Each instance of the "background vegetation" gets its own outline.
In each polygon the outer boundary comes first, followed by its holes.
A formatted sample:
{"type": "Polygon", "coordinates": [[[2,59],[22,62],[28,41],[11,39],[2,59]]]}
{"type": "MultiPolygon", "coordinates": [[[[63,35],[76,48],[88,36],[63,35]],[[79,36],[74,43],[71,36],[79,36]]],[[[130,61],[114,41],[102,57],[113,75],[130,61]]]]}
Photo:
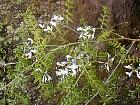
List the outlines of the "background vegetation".
{"type": "MultiPolygon", "coordinates": [[[[93,20],[90,18],[85,17],[85,14],[93,14],[85,12],[80,3],[79,5],[73,0],[58,1],[52,0],[45,1],[41,0],[2,0],[0,6],[0,105],[140,105],[140,87],[139,83],[140,75],[139,53],[140,43],[139,34],[140,36],[139,28],[137,24],[134,30],[129,30],[132,34],[130,35],[122,34],[120,30],[117,30],[112,19],[112,14],[109,7],[103,5],[100,7],[100,11],[93,20]],[[135,37],[131,35],[135,33],[135,37]],[[80,10],[84,13],[83,16],[80,10]]],[[[133,22],[137,20],[137,15],[133,17],[133,22]]],[[[136,15],[138,12],[139,8],[137,8],[136,15]]]]}

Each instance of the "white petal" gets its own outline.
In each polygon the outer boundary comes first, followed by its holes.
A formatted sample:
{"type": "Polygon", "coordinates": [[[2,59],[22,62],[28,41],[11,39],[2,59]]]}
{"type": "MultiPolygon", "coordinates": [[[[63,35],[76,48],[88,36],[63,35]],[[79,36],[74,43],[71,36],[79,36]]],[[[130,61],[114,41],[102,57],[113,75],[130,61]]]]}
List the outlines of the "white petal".
{"type": "Polygon", "coordinates": [[[108,71],[110,71],[109,68],[109,64],[106,64],[106,67],[108,71]]]}
{"type": "Polygon", "coordinates": [[[60,71],[56,71],[56,75],[59,76],[61,75],[61,72],[60,71]]]}
{"type": "Polygon", "coordinates": [[[84,29],[80,27],[79,28],[78,26],[77,31],[82,31],[84,29]]]}
{"type": "Polygon", "coordinates": [[[51,20],[58,20],[60,18],[56,15],[55,14],[51,20]]]}
{"type": "Polygon", "coordinates": [[[113,62],[114,60],[114,58],[109,59],[113,62]]]}
{"type": "Polygon", "coordinates": [[[96,29],[97,28],[92,28],[92,30],[95,34],[96,29]]]}
{"type": "Polygon", "coordinates": [[[140,79],[140,72],[136,71],[136,74],[139,79],[140,79]]]}
{"type": "Polygon", "coordinates": [[[67,75],[68,74],[68,70],[67,69],[63,70],[62,68],[61,73],[63,75],[67,75]]]}
{"type": "Polygon", "coordinates": [[[124,72],[129,76],[127,77],[131,77],[131,76],[133,72],[133,71],[129,72],[124,72]]]}
{"type": "Polygon", "coordinates": [[[128,69],[132,69],[134,68],[130,65],[126,65],[128,66],[123,66],[128,69]]]}
{"type": "Polygon", "coordinates": [[[33,39],[31,38],[26,39],[29,41],[30,41],[31,45],[33,44],[33,39]]]}
{"type": "Polygon", "coordinates": [[[42,79],[42,82],[45,83],[46,83],[47,79],[45,75],[44,75],[42,79]]]}
{"type": "Polygon", "coordinates": [[[52,80],[52,78],[48,75],[47,74],[48,81],[52,80]]]}
{"type": "Polygon", "coordinates": [[[71,57],[70,55],[66,55],[67,62],[68,61],[69,61],[71,57]]]}
{"type": "Polygon", "coordinates": [[[44,24],[42,25],[43,24],[39,24],[39,27],[44,28],[44,24]]]}
{"type": "Polygon", "coordinates": [[[27,57],[30,58],[32,57],[32,52],[30,52],[24,55],[27,57]]]}
{"type": "Polygon", "coordinates": [[[42,72],[43,71],[39,68],[34,71],[38,71],[42,72]]]}
{"type": "Polygon", "coordinates": [[[66,75],[68,74],[68,70],[66,69],[59,69],[59,71],[56,71],[56,75],[58,76],[63,75],[61,76],[66,75]]]}
{"type": "Polygon", "coordinates": [[[95,37],[94,32],[91,36],[92,39],[95,37]]]}
{"type": "Polygon", "coordinates": [[[68,66],[68,68],[72,70],[73,69],[78,69],[78,65],[73,64],[73,65],[68,66]]]}
{"type": "Polygon", "coordinates": [[[62,61],[64,62],[62,62],[60,63],[64,66],[69,62],[62,61]]]}
{"type": "Polygon", "coordinates": [[[64,18],[59,15],[59,19],[60,21],[64,20],[64,18]]]}
{"type": "Polygon", "coordinates": [[[107,52],[108,59],[112,56],[108,53],[107,52]]]}
{"type": "Polygon", "coordinates": [[[35,52],[38,50],[34,49],[30,51],[33,53],[37,53],[35,52]]]}
{"type": "Polygon", "coordinates": [[[50,81],[51,79],[52,81],[51,75],[50,77],[47,73],[47,70],[42,79],[42,83],[43,81],[45,83],[50,81]]]}
{"type": "Polygon", "coordinates": [[[72,59],[72,61],[71,59],[72,65],[76,65],[77,62],[76,59],[72,59]]]}
{"type": "Polygon", "coordinates": [[[50,21],[50,24],[56,27],[57,23],[53,21],[50,21]]]}
{"type": "Polygon", "coordinates": [[[62,67],[66,65],[68,63],[66,62],[58,62],[56,63],[58,66],[62,66],[62,67]]]}
{"type": "Polygon", "coordinates": [[[52,27],[48,26],[46,26],[48,27],[44,29],[45,32],[50,31],[54,30],[53,29],[52,27]]]}
{"type": "Polygon", "coordinates": [[[61,66],[63,65],[59,62],[55,63],[59,66],[61,66]]]}
{"type": "Polygon", "coordinates": [[[106,63],[104,62],[98,61],[98,63],[102,63],[100,64],[106,63]]]}
{"type": "Polygon", "coordinates": [[[72,69],[72,76],[76,76],[76,72],[77,73],[75,69],[72,69]]]}

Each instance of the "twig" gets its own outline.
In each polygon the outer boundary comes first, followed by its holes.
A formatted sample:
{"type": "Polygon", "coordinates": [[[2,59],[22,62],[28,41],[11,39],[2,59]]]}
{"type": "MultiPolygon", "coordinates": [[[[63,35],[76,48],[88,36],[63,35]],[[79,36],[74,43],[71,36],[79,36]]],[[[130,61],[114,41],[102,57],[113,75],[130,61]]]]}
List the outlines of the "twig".
{"type": "Polygon", "coordinates": [[[0,61],[0,66],[4,66],[5,67],[9,65],[13,65],[17,63],[5,63],[4,61],[0,61]]]}
{"type": "Polygon", "coordinates": [[[119,40],[124,40],[135,41],[135,42],[140,41],[140,39],[136,39],[126,38],[115,38],[113,39],[106,39],[106,41],[119,40]]]}

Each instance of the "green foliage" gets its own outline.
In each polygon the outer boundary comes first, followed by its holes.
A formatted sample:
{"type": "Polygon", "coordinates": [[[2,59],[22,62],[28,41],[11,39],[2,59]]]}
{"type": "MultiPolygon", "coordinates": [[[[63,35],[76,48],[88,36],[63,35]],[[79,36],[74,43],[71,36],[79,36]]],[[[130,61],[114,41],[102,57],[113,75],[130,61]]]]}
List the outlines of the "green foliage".
{"type": "MultiPolygon", "coordinates": [[[[33,96],[33,90],[36,94],[37,100],[38,100],[48,102],[44,104],[52,104],[69,105],[88,104],[92,101],[96,101],[99,104],[108,105],[115,104],[118,96],[119,87],[121,83],[122,78],[125,78],[124,73],[123,66],[130,63],[139,63],[139,57],[136,57],[129,53],[132,46],[128,48],[124,45],[117,39],[118,37],[114,31],[111,27],[110,13],[108,8],[105,6],[103,6],[103,12],[100,16],[99,20],[100,24],[100,28],[90,28],[82,21],[85,28],[82,27],[80,31],[77,31],[69,27],[72,22],[74,4],[73,0],[64,1],[65,10],[64,14],[60,14],[64,16],[64,21],[60,19],[59,20],[60,16],[55,15],[52,19],[46,19],[46,22],[41,26],[34,10],[34,5],[29,5],[24,13],[18,13],[19,17],[22,17],[22,22],[16,27],[11,24],[6,25],[7,33],[6,37],[4,31],[5,26],[4,22],[0,22],[0,41],[1,45],[0,52],[1,53],[0,60],[0,66],[2,69],[0,76],[2,75],[2,79],[0,82],[0,90],[5,91],[4,96],[5,100],[2,99],[0,103],[4,104],[7,102],[11,105],[29,105],[33,101],[37,101],[35,100],[31,100],[33,96]],[[78,38],[77,42],[70,43],[63,37],[67,37],[68,31],[69,29],[83,38],[83,39],[78,38]],[[9,56],[8,50],[10,45],[15,45],[11,49],[12,51],[9,56]],[[49,28],[53,28],[48,31],[44,31],[44,28],[49,28]],[[99,98],[96,100],[96,95],[99,98]],[[86,34],[88,37],[84,38],[86,34]],[[95,33],[99,30],[98,34],[95,33]],[[95,38],[91,38],[92,35],[95,38]],[[86,30],[86,32],[81,32],[86,30]]],[[[139,92],[139,88],[137,86],[137,90],[128,90],[128,97],[133,100],[136,98],[136,93],[139,92]]],[[[20,0],[16,0],[17,5],[23,2],[20,0]]]]}
{"type": "Polygon", "coordinates": [[[65,0],[65,5],[66,9],[65,14],[64,16],[67,21],[67,23],[66,21],[67,25],[72,22],[73,22],[72,19],[73,13],[72,15],[73,10],[72,12],[73,8],[74,2],[73,0],[65,0]]]}

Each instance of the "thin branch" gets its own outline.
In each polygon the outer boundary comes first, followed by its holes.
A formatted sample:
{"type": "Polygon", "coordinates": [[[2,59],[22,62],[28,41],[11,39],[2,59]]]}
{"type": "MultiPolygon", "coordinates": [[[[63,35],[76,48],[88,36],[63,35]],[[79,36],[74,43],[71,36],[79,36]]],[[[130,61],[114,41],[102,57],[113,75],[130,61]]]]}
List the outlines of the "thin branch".
{"type": "Polygon", "coordinates": [[[11,63],[13,62],[9,63],[5,63],[4,61],[0,61],[0,66],[4,66],[5,67],[9,65],[15,65],[17,63],[11,63]]]}
{"type": "Polygon", "coordinates": [[[135,42],[140,41],[140,39],[136,39],[126,38],[115,38],[113,39],[106,39],[106,41],[119,40],[124,40],[135,41],[135,42]]]}
{"type": "Polygon", "coordinates": [[[62,26],[71,30],[79,35],[81,34],[72,28],[67,26],[62,26]]]}

